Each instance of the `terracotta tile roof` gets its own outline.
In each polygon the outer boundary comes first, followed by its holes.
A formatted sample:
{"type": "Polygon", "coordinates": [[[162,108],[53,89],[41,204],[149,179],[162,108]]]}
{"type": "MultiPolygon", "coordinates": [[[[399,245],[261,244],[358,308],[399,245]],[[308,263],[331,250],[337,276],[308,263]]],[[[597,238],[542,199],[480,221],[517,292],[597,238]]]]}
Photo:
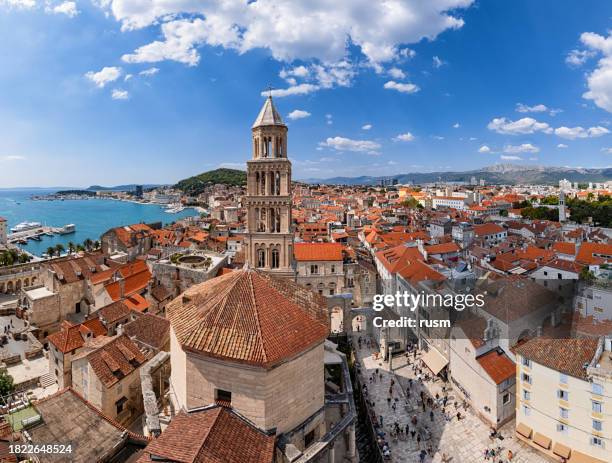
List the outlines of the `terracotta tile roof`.
{"type": "Polygon", "coordinates": [[[425,250],[426,250],[428,254],[441,254],[459,252],[460,250],[459,246],[453,242],[446,243],[440,244],[435,245],[425,246],[425,250]]]}
{"type": "Polygon", "coordinates": [[[169,339],[169,334],[170,322],[166,319],[152,314],[146,313],[139,316],[134,320],[124,325],[123,332],[131,338],[135,338],[141,342],[157,349],[162,349],[169,339]]]}
{"type": "Polygon", "coordinates": [[[149,302],[142,296],[138,294],[133,294],[127,298],[123,301],[128,308],[139,312],[143,312],[147,310],[150,306],[149,302]]]}
{"type": "Polygon", "coordinates": [[[474,231],[476,236],[485,236],[495,234],[502,233],[506,230],[499,225],[494,223],[487,223],[479,225],[474,225],[474,231]]]}
{"type": "Polygon", "coordinates": [[[403,278],[412,283],[415,283],[423,281],[442,281],[446,279],[446,277],[422,261],[417,260],[400,269],[398,272],[403,278]]]}
{"type": "Polygon", "coordinates": [[[598,264],[602,264],[608,262],[612,262],[612,245],[608,244],[588,242],[582,243],[576,256],[576,261],[585,265],[598,264]]]}
{"type": "Polygon", "coordinates": [[[343,245],[339,243],[294,243],[294,256],[296,261],[343,261],[343,245]]]}
{"type": "Polygon", "coordinates": [[[107,330],[98,319],[87,320],[82,324],[67,326],[63,326],[61,330],[52,334],[47,337],[47,340],[53,344],[57,350],[65,354],[66,353],[82,347],[84,345],[87,334],[92,334],[93,337],[107,335],[107,330]]]}
{"type": "Polygon", "coordinates": [[[531,340],[521,345],[515,349],[516,353],[533,361],[539,364],[555,370],[583,380],[587,379],[586,371],[584,365],[591,362],[594,357],[598,344],[598,338],[582,338],[560,339],[547,338],[540,337],[531,340]]]}
{"type": "Polygon", "coordinates": [[[162,285],[157,285],[151,290],[151,294],[156,301],[161,302],[170,297],[171,295],[169,291],[162,285]]]}
{"type": "Polygon", "coordinates": [[[245,269],[230,273],[191,287],[167,306],[166,312],[176,336],[184,348],[210,356],[269,368],[322,342],[329,333],[326,305],[324,298],[288,280],[277,279],[257,270],[245,269]]]}
{"type": "Polygon", "coordinates": [[[95,374],[106,387],[110,387],[124,377],[133,372],[146,362],[146,357],[129,337],[124,334],[113,339],[101,347],[86,356],[95,374]]]}
{"type": "Polygon", "coordinates": [[[571,242],[555,242],[552,247],[552,248],[555,252],[574,256],[576,253],[576,248],[575,243],[571,242]]]}
{"type": "Polygon", "coordinates": [[[142,456],[138,459],[137,463],[148,463],[162,460],[180,463],[270,463],[274,462],[275,444],[275,436],[265,434],[230,409],[219,406],[214,406],[203,410],[187,413],[183,411],[176,415],[161,435],[147,446],[142,456]]]}
{"type": "Polygon", "coordinates": [[[103,318],[105,322],[109,323],[113,323],[124,318],[128,317],[130,313],[129,307],[122,301],[118,301],[110,304],[102,308],[98,311],[99,316],[103,318]]]}
{"type": "MultiPolygon", "coordinates": [[[[136,273],[131,273],[123,279],[124,288],[123,293],[123,297],[126,297],[144,290],[147,286],[152,276],[151,273],[146,266],[143,270],[136,273]]],[[[113,301],[117,301],[121,299],[121,281],[118,280],[105,286],[106,291],[113,301]]]]}
{"type": "Polygon", "coordinates": [[[87,279],[93,275],[104,270],[102,266],[91,256],[85,256],[83,257],[71,257],[59,260],[55,260],[48,264],[48,267],[55,272],[57,278],[61,284],[68,284],[87,279]]]}
{"type": "Polygon", "coordinates": [[[506,380],[515,376],[516,374],[516,364],[500,349],[495,349],[477,358],[477,361],[495,383],[495,384],[499,384],[506,380]]]}
{"type": "Polygon", "coordinates": [[[388,249],[376,252],[375,255],[390,273],[395,273],[401,270],[401,269],[415,261],[424,259],[417,247],[413,246],[401,245],[388,249]]]}

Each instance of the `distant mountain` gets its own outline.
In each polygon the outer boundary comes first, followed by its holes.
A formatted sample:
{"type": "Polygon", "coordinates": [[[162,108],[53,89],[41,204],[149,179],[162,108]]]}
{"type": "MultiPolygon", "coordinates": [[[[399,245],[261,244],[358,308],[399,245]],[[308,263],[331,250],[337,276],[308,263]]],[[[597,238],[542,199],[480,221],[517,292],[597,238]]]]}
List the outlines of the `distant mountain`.
{"type": "Polygon", "coordinates": [[[338,177],[323,179],[307,179],[302,181],[307,183],[318,184],[373,185],[379,184],[384,179],[397,179],[399,183],[412,183],[419,184],[439,182],[464,182],[469,183],[473,176],[478,180],[483,179],[489,184],[558,184],[559,180],[566,179],[573,182],[603,182],[612,180],[612,168],[600,168],[592,169],[540,166],[525,166],[510,164],[498,164],[480,169],[462,172],[437,172],[400,174],[393,176],[384,176],[338,177]]]}
{"type": "MultiPolygon", "coordinates": [[[[138,184],[130,184],[126,185],[121,185],[108,187],[104,186],[97,185],[93,185],[87,188],[87,191],[135,191],[138,184]]],[[[140,185],[145,189],[155,188],[164,185],[158,184],[144,184],[140,185]]]]}
{"type": "Polygon", "coordinates": [[[225,168],[221,168],[210,171],[179,181],[174,187],[190,195],[197,195],[203,192],[207,185],[216,184],[224,184],[234,186],[241,186],[246,185],[246,172],[240,170],[225,168]]]}

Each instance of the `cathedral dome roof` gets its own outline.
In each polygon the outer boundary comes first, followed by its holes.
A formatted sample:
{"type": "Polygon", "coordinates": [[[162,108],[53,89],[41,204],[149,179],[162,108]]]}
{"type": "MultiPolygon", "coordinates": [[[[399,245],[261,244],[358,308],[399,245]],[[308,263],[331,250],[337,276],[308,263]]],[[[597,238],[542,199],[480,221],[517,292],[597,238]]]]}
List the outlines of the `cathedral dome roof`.
{"type": "Polygon", "coordinates": [[[183,348],[216,358],[270,368],[309,349],[324,340],[330,332],[325,298],[306,289],[289,280],[274,277],[257,270],[246,268],[242,270],[232,272],[191,287],[167,306],[166,311],[176,337],[183,348]]]}
{"type": "Polygon", "coordinates": [[[271,95],[266,100],[259,113],[252,127],[255,128],[261,126],[275,126],[273,125],[285,126],[284,122],[275,107],[271,95]]]}

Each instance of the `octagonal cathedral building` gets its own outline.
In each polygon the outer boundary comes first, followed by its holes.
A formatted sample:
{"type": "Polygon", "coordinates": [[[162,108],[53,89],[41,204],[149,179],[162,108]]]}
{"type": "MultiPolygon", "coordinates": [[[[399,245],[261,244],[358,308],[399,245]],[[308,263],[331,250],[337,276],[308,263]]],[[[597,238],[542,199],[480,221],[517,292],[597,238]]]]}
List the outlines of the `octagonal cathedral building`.
{"type": "Polygon", "coordinates": [[[248,227],[245,237],[246,250],[244,267],[191,287],[166,306],[166,316],[170,320],[171,354],[171,397],[177,410],[192,411],[216,405],[227,408],[261,431],[276,438],[276,456],[273,463],[298,462],[357,462],[354,421],[356,417],[346,359],[326,339],[331,331],[326,299],[292,281],[293,236],[291,232],[291,166],[286,156],[287,130],[269,96],[253,127],[253,160],[248,162],[248,189],[247,193],[248,227]],[[331,391],[326,389],[326,367],[331,365],[344,371],[339,393],[344,399],[325,402],[331,391]]]}

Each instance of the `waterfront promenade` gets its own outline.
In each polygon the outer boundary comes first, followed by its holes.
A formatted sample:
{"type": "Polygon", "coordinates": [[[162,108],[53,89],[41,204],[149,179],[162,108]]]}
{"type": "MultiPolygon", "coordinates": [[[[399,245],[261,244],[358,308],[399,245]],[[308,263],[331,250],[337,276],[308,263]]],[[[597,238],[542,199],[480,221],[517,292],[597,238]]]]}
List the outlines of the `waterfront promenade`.
{"type": "MultiPolygon", "coordinates": [[[[367,386],[369,400],[379,423],[381,416],[386,440],[390,445],[391,457],[387,461],[401,463],[420,463],[420,451],[427,451],[424,462],[481,463],[508,463],[508,449],[512,452],[512,463],[549,463],[554,461],[522,443],[514,437],[514,420],[501,428],[500,432],[504,439],[492,441],[489,437],[490,429],[469,409],[465,410],[461,400],[455,409],[455,394],[448,383],[427,381],[421,382],[417,379],[411,365],[406,365],[405,355],[393,358],[393,372],[388,371],[388,363],[374,357],[379,348],[372,342],[373,347],[369,349],[363,341],[361,350],[354,336],[354,349],[356,360],[360,367],[360,383],[367,386]],[[427,406],[424,412],[420,399],[421,390],[425,397],[445,396],[441,388],[445,385],[448,398],[446,410],[448,418],[443,415],[439,407],[433,410],[433,422],[430,415],[432,409],[427,406]],[[410,431],[415,431],[414,438],[410,434],[395,438],[391,436],[396,421],[404,430],[407,424],[410,431]],[[485,450],[501,447],[499,454],[493,459],[485,460],[485,450]],[[387,401],[392,379],[395,383],[391,403],[387,401]],[[378,368],[378,376],[375,382],[369,379],[375,372],[378,368]],[[410,398],[405,394],[411,378],[410,398]],[[456,419],[457,411],[461,413],[461,420],[456,419]],[[416,415],[416,426],[410,422],[416,415]],[[425,439],[428,430],[431,435],[430,439],[425,439]],[[419,432],[423,436],[419,442],[417,438],[419,432]],[[391,407],[396,402],[396,411],[391,407]]],[[[421,353],[417,353],[417,362],[421,353]]]]}

